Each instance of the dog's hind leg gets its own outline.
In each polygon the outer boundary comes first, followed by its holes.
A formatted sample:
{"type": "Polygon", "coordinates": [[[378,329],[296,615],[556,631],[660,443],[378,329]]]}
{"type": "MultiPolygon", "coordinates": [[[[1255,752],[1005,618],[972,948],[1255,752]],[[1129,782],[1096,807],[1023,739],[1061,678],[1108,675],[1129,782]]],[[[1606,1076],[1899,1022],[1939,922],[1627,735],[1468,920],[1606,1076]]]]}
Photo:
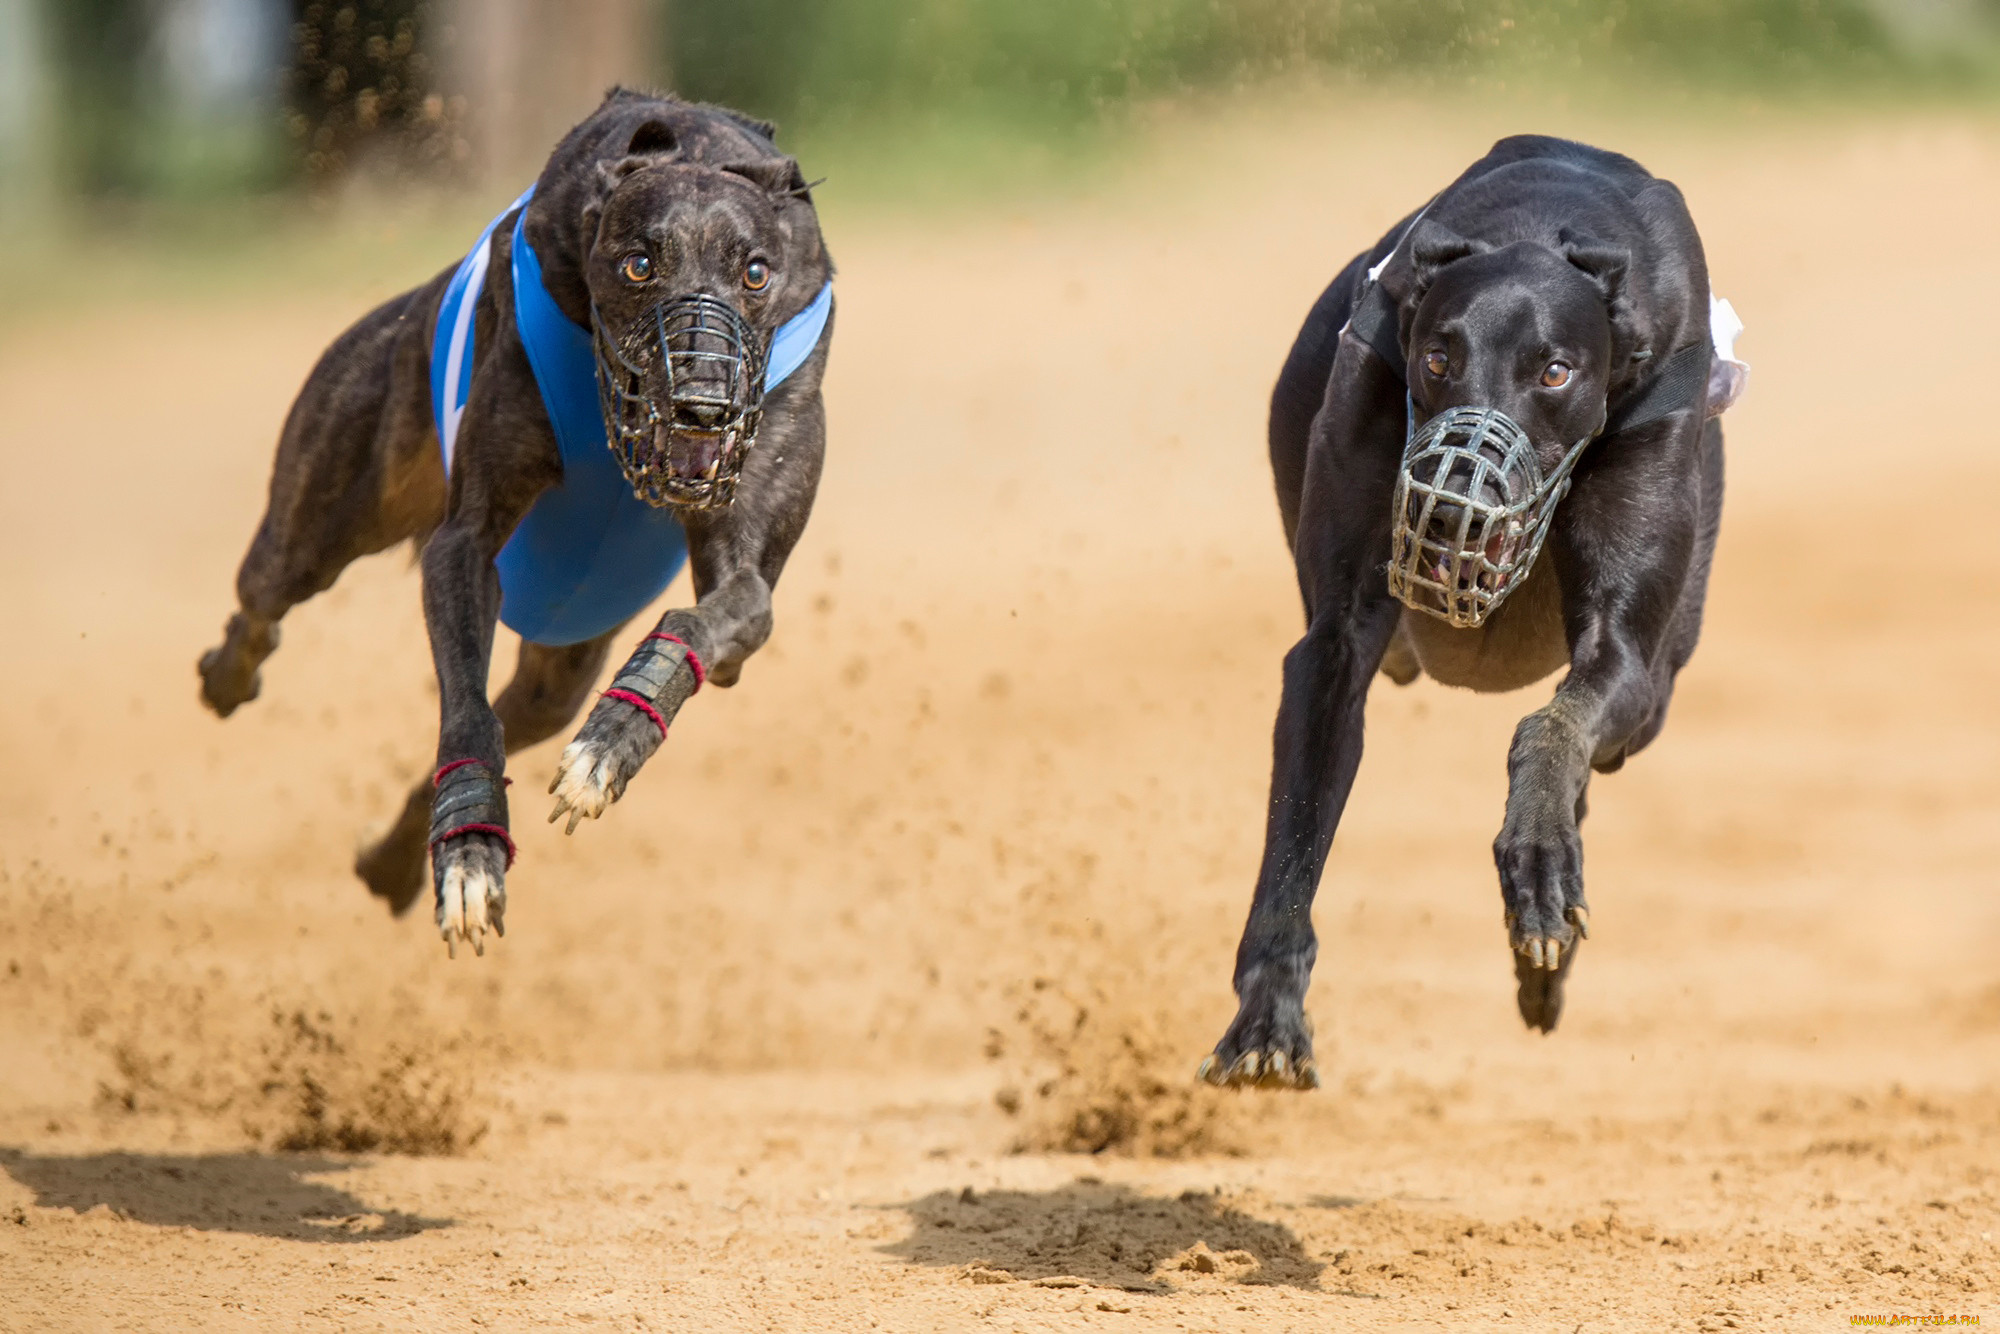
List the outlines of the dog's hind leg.
{"type": "Polygon", "coordinates": [[[202,655],[198,666],[203,700],[223,718],[260,693],[260,664],[279,646],[279,622],[293,607],[331,586],[350,562],[435,527],[443,512],[443,472],[430,424],[418,291],[399,298],[372,312],[338,338],[317,363],[288,416],[276,454],[267,508],[236,578],[239,608],[229,619],[222,644],[202,655]]]}
{"type": "Polygon", "coordinates": [[[261,664],[276,648],[281,637],[277,622],[240,611],[232,614],[226,624],[223,642],[202,655],[198,663],[203,700],[219,717],[227,718],[242,704],[258,697],[261,692],[261,664]]]}
{"type": "MultiPolygon", "coordinates": [[[[582,709],[606,660],[613,640],[624,628],[570,647],[550,647],[522,641],[514,676],[493,704],[502,726],[506,753],[511,754],[562,732],[582,709]]],[[[374,896],[384,899],[394,914],[400,916],[412,906],[426,884],[427,841],[435,792],[428,779],[413,788],[393,827],[356,859],[355,870],[374,896]]]]}

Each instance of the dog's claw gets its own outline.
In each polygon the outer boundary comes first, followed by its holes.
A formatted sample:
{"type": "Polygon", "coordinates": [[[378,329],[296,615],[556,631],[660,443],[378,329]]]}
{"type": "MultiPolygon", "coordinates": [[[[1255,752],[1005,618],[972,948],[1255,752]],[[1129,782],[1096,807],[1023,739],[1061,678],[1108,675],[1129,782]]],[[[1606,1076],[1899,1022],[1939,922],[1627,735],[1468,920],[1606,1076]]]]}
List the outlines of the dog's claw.
{"type": "Polygon", "coordinates": [[[567,813],[566,834],[572,834],[582,819],[598,817],[615,798],[610,789],[609,761],[598,757],[584,741],[570,742],[563,752],[550,791],[557,799],[550,817],[550,824],[567,813]]]}
{"type": "Polygon", "coordinates": [[[1560,971],[1565,949],[1564,942],[1552,937],[1531,937],[1520,942],[1515,950],[1536,969],[1552,972],[1560,971]]]}
{"type": "Polygon", "coordinates": [[[464,840],[454,840],[440,848],[440,855],[446,859],[438,885],[437,924],[451,958],[455,959],[458,943],[470,943],[476,956],[484,956],[484,937],[490,928],[496,935],[504,934],[502,926],[505,900],[503,875],[484,846],[455,846],[464,840]]]}
{"type": "Polygon", "coordinates": [[[1294,957],[1277,957],[1246,968],[1236,979],[1239,1002],[1238,1014],[1198,1071],[1210,1084],[1242,1089],[1313,1088],[1311,1022],[1300,1003],[1308,976],[1304,960],[1294,957]]]}
{"type": "Polygon", "coordinates": [[[1588,920],[1588,912],[1583,906],[1577,906],[1570,909],[1568,916],[1580,939],[1589,939],[1588,920]]]}
{"type": "Polygon", "coordinates": [[[1308,1090],[1321,1087],[1321,1079],[1314,1060],[1310,1057],[1300,1058],[1295,1062],[1283,1052],[1247,1052],[1226,1069],[1217,1053],[1208,1054],[1198,1065],[1196,1075],[1199,1080],[1216,1087],[1308,1090]]]}
{"type": "Polygon", "coordinates": [[[1546,938],[1539,938],[1545,948],[1538,964],[1528,941],[1520,943],[1514,961],[1514,971],[1517,984],[1517,1007],[1523,1020],[1530,1029],[1546,1034],[1554,1032],[1563,1011],[1565,985],[1568,973],[1573,970],[1579,951],[1578,943],[1573,939],[1565,943],[1546,938]]]}

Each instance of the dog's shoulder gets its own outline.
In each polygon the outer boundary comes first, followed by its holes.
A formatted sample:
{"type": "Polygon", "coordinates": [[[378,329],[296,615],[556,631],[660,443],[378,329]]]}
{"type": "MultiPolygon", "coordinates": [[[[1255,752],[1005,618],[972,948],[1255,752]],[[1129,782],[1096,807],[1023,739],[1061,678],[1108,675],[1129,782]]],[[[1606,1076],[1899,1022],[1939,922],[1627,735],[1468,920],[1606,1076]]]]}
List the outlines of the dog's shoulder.
{"type": "Polygon", "coordinates": [[[1563,207],[1562,201],[1598,201],[1619,206],[1634,202],[1659,180],[1634,159],[1586,144],[1541,135],[1519,135],[1499,140],[1487,154],[1468,166],[1439,196],[1432,209],[1500,217],[1525,210],[1531,212],[1563,207]]]}
{"type": "Polygon", "coordinates": [[[1520,162],[1541,162],[1600,175],[1611,181],[1639,186],[1654,179],[1646,168],[1629,156],[1581,142],[1546,135],[1522,134],[1502,138],[1467,172],[1468,176],[1520,162]]]}
{"type": "Polygon", "coordinates": [[[1640,265],[1678,267],[1700,256],[1699,238],[1681,190],[1627,155],[1575,141],[1541,135],[1515,135],[1500,140],[1437,197],[1429,211],[1462,233],[1500,246],[1520,239],[1547,242],[1566,229],[1632,248],[1640,265]]]}

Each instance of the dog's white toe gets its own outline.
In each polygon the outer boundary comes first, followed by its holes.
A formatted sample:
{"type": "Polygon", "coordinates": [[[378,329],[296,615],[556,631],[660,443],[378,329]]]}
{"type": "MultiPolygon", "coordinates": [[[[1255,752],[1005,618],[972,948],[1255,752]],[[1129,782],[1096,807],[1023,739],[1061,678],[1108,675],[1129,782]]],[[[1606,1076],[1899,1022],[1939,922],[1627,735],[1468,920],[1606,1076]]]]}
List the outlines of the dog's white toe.
{"type": "Polygon", "coordinates": [[[504,900],[504,883],[487,866],[455,858],[443,873],[438,910],[438,925],[451,957],[455,958],[457,945],[461,940],[471,944],[475,954],[483,956],[485,935],[489,929],[497,929],[498,911],[504,900]]]}
{"type": "Polygon", "coordinates": [[[581,819],[598,818],[613,800],[611,792],[611,757],[580,739],[569,743],[559,761],[557,774],[549,790],[557,800],[549,818],[551,824],[566,812],[570,816],[565,832],[572,833],[581,819]]]}

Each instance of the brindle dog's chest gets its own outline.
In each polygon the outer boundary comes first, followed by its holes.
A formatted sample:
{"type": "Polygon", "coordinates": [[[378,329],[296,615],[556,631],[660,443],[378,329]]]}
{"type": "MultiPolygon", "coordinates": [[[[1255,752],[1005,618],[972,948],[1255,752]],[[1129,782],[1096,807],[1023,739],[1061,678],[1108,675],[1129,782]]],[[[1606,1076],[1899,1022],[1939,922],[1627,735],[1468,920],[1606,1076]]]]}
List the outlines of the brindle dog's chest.
{"type": "Polygon", "coordinates": [[[1560,586],[1544,556],[1524,581],[1479,629],[1458,629],[1421,612],[1404,610],[1397,636],[1405,642],[1423,671],[1442,684],[1489,692],[1510,691],[1536,682],[1567,663],[1569,655],[1564,628],[1560,586]]]}

